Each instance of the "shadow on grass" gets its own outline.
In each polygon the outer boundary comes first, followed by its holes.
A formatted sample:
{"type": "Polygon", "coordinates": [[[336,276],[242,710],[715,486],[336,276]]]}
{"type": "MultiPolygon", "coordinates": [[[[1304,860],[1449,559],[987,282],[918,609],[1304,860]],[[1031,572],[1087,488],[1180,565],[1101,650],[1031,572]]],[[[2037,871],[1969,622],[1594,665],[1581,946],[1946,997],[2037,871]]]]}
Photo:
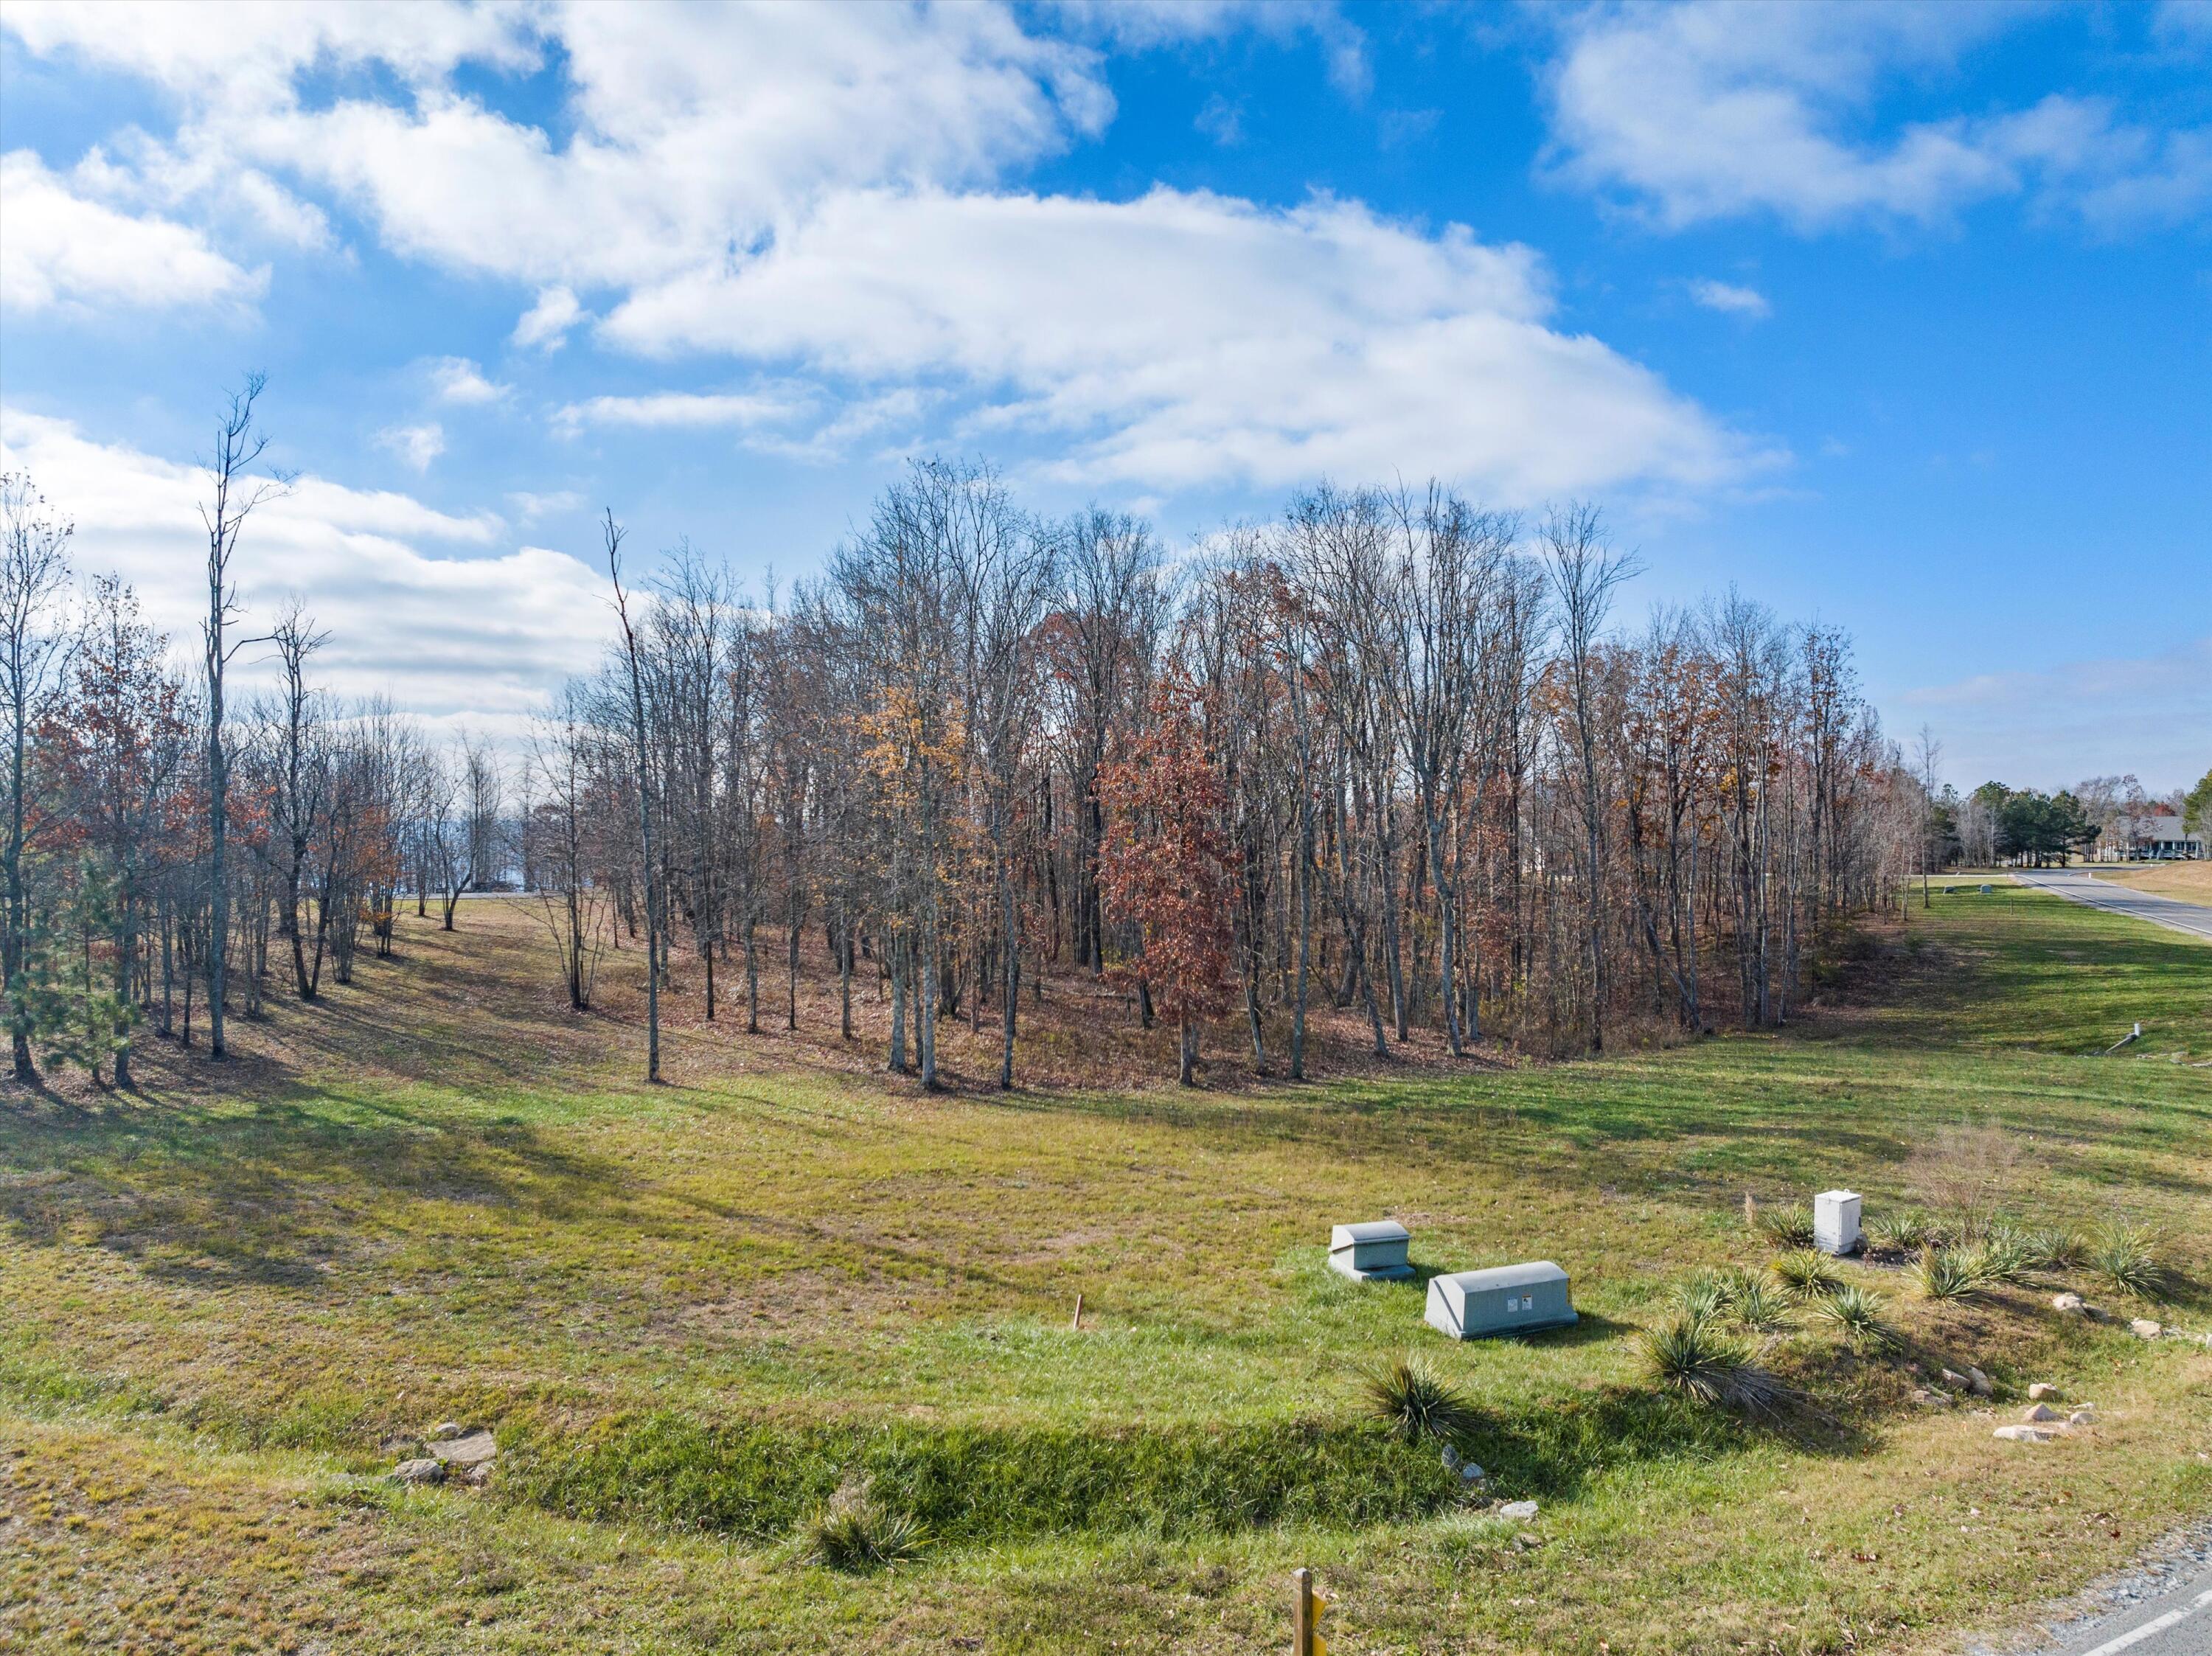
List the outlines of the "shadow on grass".
{"type": "Polygon", "coordinates": [[[74,1235],[136,1260],[149,1275],[203,1288],[243,1283],[297,1289],[316,1284],[331,1253],[358,1242],[360,1221],[386,1198],[471,1202],[507,1207],[553,1222],[620,1216],[628,1198],[617,1165],[556,1146],[529,1125],[505,1123],[450,1131],[434,1107],[416,1112],[385,1101],[331,1101],[303,1089],[291,1100],[246,1100],[216,1108],[149,1105],[125,1096],[0,1116],[0,1222],[17,1241],[46,1247],[74,1235]]]}

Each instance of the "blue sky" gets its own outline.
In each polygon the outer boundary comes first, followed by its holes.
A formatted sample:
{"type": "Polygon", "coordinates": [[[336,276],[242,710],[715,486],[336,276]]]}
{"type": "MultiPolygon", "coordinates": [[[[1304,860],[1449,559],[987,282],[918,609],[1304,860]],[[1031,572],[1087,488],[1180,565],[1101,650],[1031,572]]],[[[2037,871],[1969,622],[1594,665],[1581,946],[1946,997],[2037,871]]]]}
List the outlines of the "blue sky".
{"type": "Polygon", "coordinates": [[[988,457],[1040,513],[1098,501],[1148,511],[1172,543],[1274,513],[1301,483],[1442,477],[1492,505],[1592,500],[1644,565],[1629,611],[1738,585],[1789,616],[1844,625],[1892,731],[1934,727],[1952,779],[2056,784],[2130,770],[2156,788],[2195,779],[2212,752],[2212,4],[1451,8],[1227,4],[790,8],[50,6],[13,0],[0,14],[0,440],[78,524],[81,561],[125,571],[165,622],[186,626],[200,553],[191,471],[224,385],[263,367],[273,454],[302,479],[249,533],[242,574],[257,609],[299,589],[333,630],[331,677],[447,721],[512,730],[603,635],[592,513],[611,505],[647,549],[686,536],[762,581],[808,573],[912,453],[988,457]]]}

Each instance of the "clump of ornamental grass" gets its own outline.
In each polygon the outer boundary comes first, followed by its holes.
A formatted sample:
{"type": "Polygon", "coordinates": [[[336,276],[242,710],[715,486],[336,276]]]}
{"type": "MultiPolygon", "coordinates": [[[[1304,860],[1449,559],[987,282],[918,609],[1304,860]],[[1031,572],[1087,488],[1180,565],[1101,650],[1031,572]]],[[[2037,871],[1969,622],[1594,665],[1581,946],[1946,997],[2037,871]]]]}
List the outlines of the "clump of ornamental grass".
{"type": "Polygon", "coordinates": [[[1704,1405],[1740,1408],[1753,1414],[1778,1410],[1789,1397],[1788,1389],[1755,1362],[1753,1350],[1748,1341],[1724,1331],[1712,1320],[1682,1313],[1640,1336],[1639,1354],[1645,1379],[1656,1387],[1676,1393],[1704,1405]]]}
{"type": "Polygon", "coordinates": [[[1770,1269],[1774,1277],[1789,1295],[1802,1301],[1832,1294],[1843,1285],[1843,1279],[1829,1257],[1810,1247],[1801,1247],[1782,1254],[1771,1262],[1770,1269]]]}
{"type": "Polygon", "coordinates": [[[1987,1279],[1978,1272],[1977,1260],[1964,1251],[1931,1247],[1923,1250],[1907,1271],[1923,1297],[1936,1301],[1961,1301],[1980,1295],[1989,1284],[1987,1279]]]}
{"type": "Polygon", "coordinates": [[[1790,1249],[1809,1248],[1814,1241],[1814,1223],[1810,1208],[1802,1202],[1761,1207],[1747,1195],[1745,1207],[1746,1222],[1773,1247],[1790,1249]]]}
{"type": "Polygon", "coordinates": [[[1454,1443],[1473,1430],[1480,1421],[1479,1412],[1461,1391],[1417,1354],[1401,1352],[1362,1378],[1361,1399],[1365,1413],[1386,1424],[1400,1439],[1413,1445],[1431,1438],[1454,1443]]]}
{"type": "Polygon", "coordinates": [[[2147,1298],[2156,1298],[2164,1284],[2164,1269],[2158,1258],[2159,1237],[2149,1228],[2117,1217],[2097,1227],[2086,1252],[2086,1263],[2114,1288],[2147,1298]]]}
{"type": "Polygon", "coordinates": [[[1910,1254],[1946,1240],[1942,1228],[1923,1209],[1906,1208],[1870,1217],[1863,1226],[1870,1243],[1883,1252],[1910,1254]]]}
{"type": "Polygon", "coordinates": [[[1892,1348],[1900,1343],[1897,1332],[1881,1318],[1882,1302],[1879,1295],[1856,1284],[1847,1284],[1819,1301],[1814,1307],[1814,1315],[1835,1325],[1851,1350],[1864,1356],[1892,1348]]]}
{"type": "Polygon", "coordinates": [[[1760,1335],[1772,1335],[1786,1331],[1795,1322],[1795,1310],[1789,1296],[1772,1283],[1753,1277],[1737,1287],[1727,1307],[1735,1321],[1746,1331],[1760,1335]]]}
{"type": "Polygon", "coordinates": [[[913,1514],[891,1508],[875,1497],[866,1481],[848,1479],[801,1523],[799,1537],[803,1553],[812,1561],[841,1573],[861,1574],[893,1568],[916,1556],[927,1544],[927,1530],[913,1514]]]}

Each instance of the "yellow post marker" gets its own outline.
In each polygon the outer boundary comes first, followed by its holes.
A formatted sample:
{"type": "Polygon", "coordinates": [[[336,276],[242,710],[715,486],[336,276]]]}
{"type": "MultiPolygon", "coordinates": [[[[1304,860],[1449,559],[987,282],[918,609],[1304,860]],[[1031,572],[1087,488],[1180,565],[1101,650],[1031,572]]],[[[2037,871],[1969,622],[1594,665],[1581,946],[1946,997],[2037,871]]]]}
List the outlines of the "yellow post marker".
{"type": "Polygon", "coordinates": [[[1329,1597],[1314,1589],[1311,1593],[1310,1644],[1310,1656],[1328,1656],[1328,1646],[1322,1628],[1324,1614],[1333,1602],[1329,1597]]]}

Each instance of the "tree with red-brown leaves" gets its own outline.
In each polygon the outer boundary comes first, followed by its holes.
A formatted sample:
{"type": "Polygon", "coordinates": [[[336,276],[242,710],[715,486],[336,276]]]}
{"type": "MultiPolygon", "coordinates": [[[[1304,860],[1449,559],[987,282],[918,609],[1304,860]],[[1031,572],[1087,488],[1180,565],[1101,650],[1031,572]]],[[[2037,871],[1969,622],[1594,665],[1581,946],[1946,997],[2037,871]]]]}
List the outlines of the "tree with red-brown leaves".
{"type": "Polygon", "coordinates": [[[1100,774],[1099,792],[1111,818],[1101,858],[1101,891],[1109,919],[1135,925],[1142,941],[1135,961],[1115,964],[1109,975],[1120,983],[1146,987],[1161,1012],[1176,1021],[1179,1031],[1178,1080],[1192,1085],[1201,1020],[1224,1014],[1232,1003],[1231,943],[1239,857],[1228,826],[1227,790],[1203,737],[1200,690],[1179,670],[1163,680],[1152,696],[1146,727],[1100,774]]]}

